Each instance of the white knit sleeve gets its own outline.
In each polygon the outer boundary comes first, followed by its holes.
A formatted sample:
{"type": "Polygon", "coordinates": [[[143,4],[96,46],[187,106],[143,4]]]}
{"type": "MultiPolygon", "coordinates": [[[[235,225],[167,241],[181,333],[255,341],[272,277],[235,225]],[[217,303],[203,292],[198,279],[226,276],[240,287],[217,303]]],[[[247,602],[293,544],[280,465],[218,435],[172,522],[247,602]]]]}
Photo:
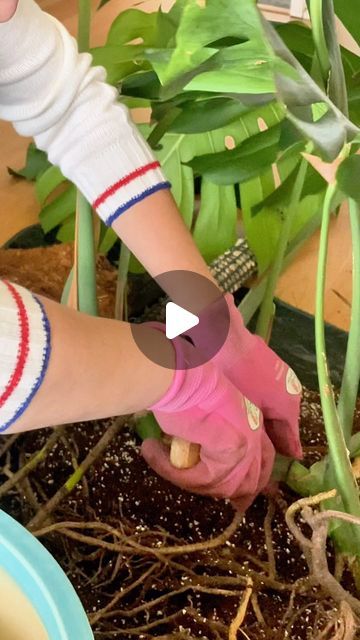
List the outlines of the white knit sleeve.
{"type": "Polygon", "coordinates": [[[22,414],[29,405],[44,380],[50,358],[51,342],[50,325],[45,311],[41,302],[32,294],[21,286],[4,281],[0,281],[0,433],[6,431],[22,414]]]}
{"type": "Polygon", "coordinates": [[[13,122],[16,131],[25,136],[33,136],[38,147],[48,153],[49,160],[60,167],[64,175],[74,182],[108,225],[134,204],[156,191],[170,187],[150,149],[131,121],[128,110],[125,106],[118,103],[116,89],[105,83],[106,73],[102,67],[92,67],[90,53],[79,54],[76,41],[56,19],[41,10],[34,0],[19,0],[17,11],[8,22],[0,24],[0,118],[13,122]]]}

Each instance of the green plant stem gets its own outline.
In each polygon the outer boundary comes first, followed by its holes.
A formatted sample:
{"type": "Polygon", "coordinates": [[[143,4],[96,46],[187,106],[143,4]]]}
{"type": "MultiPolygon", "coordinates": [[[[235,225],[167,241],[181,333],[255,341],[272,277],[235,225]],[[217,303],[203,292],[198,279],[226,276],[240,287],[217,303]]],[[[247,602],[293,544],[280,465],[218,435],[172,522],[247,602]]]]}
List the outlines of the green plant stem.
{"type": "Polygon", "coordinates": [[[131,252],[123,242],[121,245],[118,267],[116,292],[115,309],[115,318],[118,320],[127,320],[127,306],[126,302],[127,286],[127,282],[130,258],[131,252]]]}
{"type": "Polygon", "coordinates": [[[89,50],[90,42],[91,16],[91,0],[78,0],[78,47],[80,52],[85,52],[89,50]]]}
{"type": "Polygon", "coordinates": [[[77,246],[78,256],[78,271],[77,275],[78,281],[78,298],[79,310],[90,315],[98,315],[96,288],[96,257],[94,231],[93,214],[91,206],[79,191],[77,197],[78,223],[78,242],[77,246]]]}
{"type": "Polygon", "coordinates": [[[309,0],[309,9],[311,21],[313,38],[323,80],[325,88],[328,86],[328,78],[330,70],[330,63],[323,22],[323,0],[309,0]]]}
{"type": "Polygon", "coordinates": [[[261,306],[256,329],[257,334],[266,340],[269,336],[274,311],[273,310],[273,302],[276,285],[281,272],[285,255],[289,241],[291,230],[297,211],[305,179],[307,168],[307,161],[302,158],[292,193],[290,202],[285,212],[285,218],[281,228],[276,254],[269,276],[264,297],[261,306]]]}
{"type": "Polygon", "coordinates": [[[358,392],[360,376],[360,215],[359,204],[350,198],[349,203],[349,209],[352,238],[353,266],[352,273],[352,295],[351,318],[344,370],[338,404],[338,415],[341,422],[346,443],[349,444],[352,432],[354,414],[358,392]]]}
{"type": "MultiPolygon", "coordinates": [[[[342,428],[336,408],[334,395],[328,368],[325,339],[324,306],[327,255],[328,249],[328,239],[332,200],[336,190],[336,182],[329,185],[325,196],[320,240],[316,289],[315,336],[317,365],[320,395],[329,450],[330,461],[334,472],[338,490],[342,499],[345,511],[353,515],[360,516],[360,506],[358,490],[352,471],[349,455],[342,428]]],[[[353,527],[353,534],[360,549],[360,531],[357,527],[353,527]]]]}
{"type": "MultiPolygon", "coordinates": [[[[79,310],[92,315],[97,315],[96,278],[96,255],[94,233],[93,213],[91,207],[82,194],[78,190],[77,195],[77,210],[78,222],[77,237],[75,240],[77,244],[78,262],[77,282],[78,286],[78,302],[79,310]]],[[[78,47],[80,52],[88,51],[90,43],[91,13],[91,0],[78,0],[78,47]]],[[[67,295],[64,291],[64,299],[67,295]]]]}
{"type": "Polygon", "coordinates": [[[149,412],[145,412],[134,415],[135,423],[135,431],[143,441],[148,438],[152,438],[161,439],[163,434],[163,433],[153,413],[149,412]]]}

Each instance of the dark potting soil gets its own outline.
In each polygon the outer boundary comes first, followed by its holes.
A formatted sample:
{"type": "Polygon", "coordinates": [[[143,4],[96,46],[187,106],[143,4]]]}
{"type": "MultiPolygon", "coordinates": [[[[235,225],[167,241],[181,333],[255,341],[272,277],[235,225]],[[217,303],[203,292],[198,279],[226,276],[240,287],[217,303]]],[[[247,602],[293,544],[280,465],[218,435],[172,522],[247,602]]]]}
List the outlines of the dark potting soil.
{"type": "MultiPolygon", "coordinates": [[[[256,639],[281,640],[325,640],[348,637],[341,634],[341,611],[323,590],[299,582],[308,575],[307,563],[285,522],[284,511],[298,497],[283,485],[274,500],[260,496],[237,525],[228,530],[235,516],[231,504],[183,492],[156,476],[146,465],[139,453],[140,443],[130,425],[119,431],[71,493],[63,491],[64,497],[41,524],[33,528],[41,540],[50,550],[69,576],[89,615],[97,640],[152,638],[222,640],[256,639]],[[225,532],[216,545],[210,542],[225,532]],[[244,591],[250,595],[248,604],[244,600],[244,591]],[[241,611],[246,615],[240,625],[241,611]]],[[[38,467],[1,498],[1,506],[26,526],[49,499],[56,494],[113,423],[108,420],[67,426],[38,467]]],[[[45,249],[0,251],[0,277],[6,277],[54,299],[59,299],[71,264],[72,247],[60,245],[45,249]]],[[[32,454],[44,446],[53,430],[49,429],[17,436],[16,440],[4,435],[0,442],[0,483],[4,482],[28,461],[32,454]]],[[[307,465],[321,458],[327,452],[318,395],[305,390],[302,408],[301,431],[307,465]]],[[[111,316],[113,311],[116,274],[107,261],[101,258],[98,264],[98,283],[101,314],[111,316]]],[[[329,563],[333,569],[333,553],[330,544],[328,551],[329,563]]],[[[351,581],[345,574],[344,586],[353,589],[351,581]]],[[[356,418],[356,429],[360,431],[360,406],[356,418]]]]}
{"type": "MultiPolygon", "coordinates": [[[[260,496],[243,518],[233,535],[213,549],[207,542],[224,532],[235,515],[230,504],[181,491],[153,473],[140,456],[138,437],[126,426],[113,440],[73,492],[64,499],[46,524],[64,523],[61,527],[40,537],[68,574],[92,620],[96,638],[182,638],[225,639],[229,638],[313,640],[326,625],[336,609],[330,598],[315,587],[295,596],[293,605],[289,607],[293,583],[308,575],[307,563],[284,520],[284,511],[297,497],[283,486],[274,502],[260,496]],[[253,592],[240,630],[230,637],[229,628],[238,611],[247,575],[252,578],[253,592]],[[205,542],[203,549],[169,553],[162,557],[161,550],[167,546],[188,545],[205,542]],[[264,524],[266,520],[270,528],[275,565],[272,570],[269,555],[270,538],[265,538],[264,524]],[[101,528],[100,523],[116,528],[120,537],[101,528]],[[109,610],[104,610],[117,593],[119,598],[109,610]],[[120,546],[115,549],[105,547],[117,542],[120,546]],[[100,609],[104,611],[97,621],[94,617],[100,609]],[[67,523],[81,523],[79,530],[67,523]]],[[[43,504],[59,489],[113,421],[97,421],[67,427],[43,463],[3,500],[3,507],[26,525],[36,510],[36,503],[43,504]]],[[[305,391],[301,425],[306,464],[318,459],[326,452],[321,413],[317,394],[305,391]]],[[[44,445],[51,431],[47,430],[21,435],[0,461],[7,469],[16,470],[21,451],[25,460],[44,445]]],[[[360,406],[356,423],[360,429],[360,406]]],[[[4,467],[1,481],[7,479],[4,467]]]]}

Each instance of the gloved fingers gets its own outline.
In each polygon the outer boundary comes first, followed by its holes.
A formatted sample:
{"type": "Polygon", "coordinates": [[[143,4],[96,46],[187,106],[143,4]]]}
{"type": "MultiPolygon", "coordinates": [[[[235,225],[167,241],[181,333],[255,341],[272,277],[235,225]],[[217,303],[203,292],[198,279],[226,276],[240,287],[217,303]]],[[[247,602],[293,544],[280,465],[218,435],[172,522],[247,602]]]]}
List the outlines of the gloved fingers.
{"type": "Polygon", "coordinates": [[[230,381],[226,381],[225,391],[219,396],[215,397],[215,401],[209,398],[207,403],[202,403],[191,409],[173,413],[168,413],[160,411],[153,411],[162,429],[167,435],[179,437],[186,440],[206,447],[208,451],[212,451],[235,450],[244,450],[249,451],[251,456],[253,450],[259,449],[262,436],[261,432],[263,428],[263,417],[261,411],[241,394],[230,381]]]}
{"type": "Polygon", "coordinates": [[[263,430],[263,447],[249,455],[238,449],[209,449],[203,446],[200,451],[201,461],[191,469],[177,469],[171,464],[169,456],[169,448],[158,440],[148,439],[143,442],[141,452],[145,459],[154,471],[172,483],[190,491],[219,498],[228,498],[240,500],[244,495],[255,497],[266,485],[269,480],[274,461],[275,451],[265,432],[263,430]]]}
{"type": "Polygon", "coordinates": [[[157,439],[148,438],[142,443],[141,453],[151,468],[164,478],[182,488],[207,495],[212,495],[218,497],[229,497],[235,492],[246,473],[250,462],[243,457],[239,457],[239,451],[216,451],[214,456],[206,452],[205,448],[200,449],[200,460],[194,467],[187,469],[178,469],[170,463],[169,447],[157,439]],[[244,459],[246,468],[242,463],[244,459]]]}
{"type": "Polygon", "coordinates": [[[148,438],[142,443],[141,450],[141,454],[152,469],[160,476],[183,489],[208,495],[215,495],[213,486],[215,478],[209,472],[203,461],[201,461],[193,467],[189,469],[177,469],[171,464],[169,454],[169,447],[157,439],[148,438]]]}
{"type": "Polygon", "coordinates": [[[264,426],[265,424],[265,429],[277,452],[282,455],[292,458],[298,459],[302,459],[303,455],[302,447],[300,438],[298,421],[296,418],[291,422],[284,420],[269,420],[265,419],[264,426]]]}
{"type": "Polygon", "coordinates": [[[155,416],[161,428],[167,435],[174,436],[201,446],[206,448],[214,453],[226,450],[237,450],[246,452],[249,447],[255,447],[255,443],[259,440],[258,434],[251,431],[247,422],[242,421],[240,415],[238,418],[238,425],[229,423],[224,417],[215,412],[209,416],[204,416],[204,413],[196,409],[191,411],[186,411],[176,414],[163,414],[160,412],[155,412],[155,416]]]}
{"type": "Polygon", "coordinates": [[[239,488],[241,490],[231,496],[231,502],[236,510],[243,512],[250,506],[259,493],[266,492],[268,488],[276,486],[271,480],[271,473],[274,465],[275,457],[275,449],[264,429],[262,435],[261,454],[252,464],[249,469],[248,477],[244,478],[239,488]],[[255,467],[256,462],[258,465],[258,472],[255,474],[255,467]],[[254,479],[257,482],[254,484],[254,479]]]}

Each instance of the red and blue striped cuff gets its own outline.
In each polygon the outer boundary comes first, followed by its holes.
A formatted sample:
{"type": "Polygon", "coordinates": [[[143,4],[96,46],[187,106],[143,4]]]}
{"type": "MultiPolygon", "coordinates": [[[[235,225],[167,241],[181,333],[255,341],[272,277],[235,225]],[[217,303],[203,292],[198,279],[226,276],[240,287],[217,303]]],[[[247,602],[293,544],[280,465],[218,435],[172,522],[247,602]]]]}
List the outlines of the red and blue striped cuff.
{"type": "Polygon", "coordinates": [[[93,203],[93,207],[104,221],[106,225],[111,226],[118,217],[137,203],[143,200],[152,194],[164,189],[169,189],[171,186],[169,182],[165,180],[160,168],[160,163],[157,161],[153,161],[136,169],[120,179],[106,189],[93,203]]]}
{"type": "Polygon", "coordinates": [[[6,281],[0,281],[0,359],[1,363],[0,384],[0,432],[6,431],[24,412],[31,402],[42,383],[45,376],[49,361],[51,349],[51,334],[49,322],[46,313],[42,304],[37,298],[24,288],[6,281]]]}

